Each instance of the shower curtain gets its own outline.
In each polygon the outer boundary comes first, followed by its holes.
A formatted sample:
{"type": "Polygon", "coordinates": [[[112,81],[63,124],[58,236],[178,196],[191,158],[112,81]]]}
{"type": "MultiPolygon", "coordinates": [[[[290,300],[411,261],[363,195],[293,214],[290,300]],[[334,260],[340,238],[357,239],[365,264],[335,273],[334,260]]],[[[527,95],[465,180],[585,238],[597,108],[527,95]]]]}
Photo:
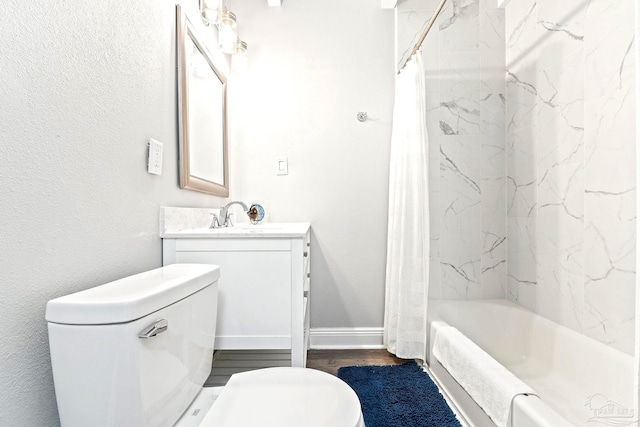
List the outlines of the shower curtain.
{"type": "Polygon", "coordinates": [[[415,358],[426,361],[427,343],[427,311],[429,268],[429,245],[430,241],[429,218],[427,143],[425,85],[421,50],[418,51],[396,78],[395,101],[393,115],[390,168],[385,314],[384,323],[384,343],[389,351],[402,358],[415,358]]]}

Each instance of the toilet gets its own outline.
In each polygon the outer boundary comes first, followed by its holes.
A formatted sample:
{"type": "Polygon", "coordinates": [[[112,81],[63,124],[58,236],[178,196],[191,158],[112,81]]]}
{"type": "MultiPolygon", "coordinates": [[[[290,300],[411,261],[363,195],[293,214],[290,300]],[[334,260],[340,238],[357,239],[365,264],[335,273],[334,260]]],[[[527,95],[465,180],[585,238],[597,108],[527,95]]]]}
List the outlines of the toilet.
{"type": "Polygon", "coordinates": [[[269,368],[234,374],[225,387],[202,387],[211,372],[217,310],[219,267],[212,265],[188,264],[173,264],[49,301],[46,310],[53,375],[60,422],[63,427],[88,426],[133,427],[137,426],[276,427],[365,427],[357,395],[347,384],[332,375],[312,369],[287,367],[269,368]]]}

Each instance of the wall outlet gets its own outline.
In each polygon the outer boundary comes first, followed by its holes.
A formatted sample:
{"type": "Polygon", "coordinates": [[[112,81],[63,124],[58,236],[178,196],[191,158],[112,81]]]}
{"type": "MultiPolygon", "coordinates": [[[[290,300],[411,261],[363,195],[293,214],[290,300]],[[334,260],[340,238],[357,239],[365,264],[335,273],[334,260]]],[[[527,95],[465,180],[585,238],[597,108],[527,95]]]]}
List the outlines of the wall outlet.
{"type": "Polygon", "coordinates": [[[148,164],[148,173],[158,175],[162,175],[163,146],[163,144],[155,139],[151,138],[149,143],[148,164]]]}

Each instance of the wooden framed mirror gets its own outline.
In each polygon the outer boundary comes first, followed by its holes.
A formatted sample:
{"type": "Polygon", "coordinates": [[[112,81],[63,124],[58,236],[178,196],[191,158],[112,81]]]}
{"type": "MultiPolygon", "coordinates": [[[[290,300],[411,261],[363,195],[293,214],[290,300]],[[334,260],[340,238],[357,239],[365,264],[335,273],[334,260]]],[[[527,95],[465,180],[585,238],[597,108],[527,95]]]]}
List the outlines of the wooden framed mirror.
{"type": "Polygon", "coordinates": [[[229,195],[228,144],[227,137],[227,80],[219,68],[214,65],[213,58],[204,44],[198,37],[193,27],[180,5],[176,5],[177,24],[178,100],[179,143],[179,165],[180,187],[225,197],[229,195]]]}

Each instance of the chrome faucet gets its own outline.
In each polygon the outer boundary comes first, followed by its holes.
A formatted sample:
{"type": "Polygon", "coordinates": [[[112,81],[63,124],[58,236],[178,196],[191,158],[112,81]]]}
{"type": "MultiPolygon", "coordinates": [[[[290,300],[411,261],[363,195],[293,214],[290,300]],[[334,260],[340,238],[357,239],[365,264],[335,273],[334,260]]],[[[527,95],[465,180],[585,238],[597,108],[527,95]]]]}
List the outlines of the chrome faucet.
{"type": "Polygon", "coordinates": [[[228,227],[233,226],[231,220],[229,211],[229,207],[235,204],[240,204],[243,209],[244,212],[247,213],[249,209],[243,202],[239,201],[232,201],[222,208],[220,212],[220,218],[222,221],[222,226],[224,227],[228,227]]]}

